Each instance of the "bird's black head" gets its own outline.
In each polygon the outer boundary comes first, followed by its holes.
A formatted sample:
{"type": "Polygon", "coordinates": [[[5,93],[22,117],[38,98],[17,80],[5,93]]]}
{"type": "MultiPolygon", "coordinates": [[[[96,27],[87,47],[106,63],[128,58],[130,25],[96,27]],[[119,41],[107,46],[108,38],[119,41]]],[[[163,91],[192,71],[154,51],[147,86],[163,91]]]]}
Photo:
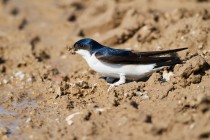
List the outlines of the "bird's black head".
{"type": "Polygon", "coordinates": [[[79,50],[86,50],[90,52],[91,54],[95,52],[93,51],[95,51],[103,47],[103,45],[102,45],[96,41],[92,39],[88,38],[83,38],[85,39],[82,39],[78,41],[74,44],[72,48],[74,52],[78,51],[79,50]]]}

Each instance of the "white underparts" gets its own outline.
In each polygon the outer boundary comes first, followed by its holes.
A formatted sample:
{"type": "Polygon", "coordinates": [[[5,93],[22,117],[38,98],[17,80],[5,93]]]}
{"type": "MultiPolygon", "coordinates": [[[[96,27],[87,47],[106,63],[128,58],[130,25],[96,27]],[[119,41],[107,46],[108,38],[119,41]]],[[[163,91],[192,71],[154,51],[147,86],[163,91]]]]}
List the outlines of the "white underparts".
{"type": "Polygon", "coordinates": [[[80,50],[76,51],[76,53],[81,55],[87,62],[90,67],[95,71],[103,75],[103,76],[116,78],[120,78],[120,75],[124,75],[126,79],[131,80],[138,80],[152,74],[154,72],[163,68],[159,68],[155,69],[154,70],[155,64],[145,64],[147,65],[141,64],[114,64],[103,62],[97,59],[93,53],[92,55],[86,50],[80,50]]]}

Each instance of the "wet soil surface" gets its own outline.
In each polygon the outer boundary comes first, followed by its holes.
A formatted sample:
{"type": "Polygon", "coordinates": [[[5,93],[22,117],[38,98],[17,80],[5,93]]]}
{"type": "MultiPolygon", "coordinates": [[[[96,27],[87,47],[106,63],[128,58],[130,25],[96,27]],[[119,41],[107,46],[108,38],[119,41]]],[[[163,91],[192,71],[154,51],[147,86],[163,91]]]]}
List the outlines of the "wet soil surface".
{"type": "Polygon", "coordinates": [[[210,0],[204,0],[131,0],[116,0],[110,1],[102,0],[10,0],[0,0],[0,139],[71,139],[75,140],[102,139],[166,139],[210,139],[210,45],[210,0]],[[115,48],[131,49],[141,51],[162,50],[186,47],[190,49],[177,53],[186,63],[152,74],[147,80],[127,83],[115,88],[107,94],[108,85],[105,80],[101,79],[100,75],[91,70],[83,59],[76,55],[71,55],[68,51],[67,47],[83,37],[90,37],[108,46],[115,48]]]}

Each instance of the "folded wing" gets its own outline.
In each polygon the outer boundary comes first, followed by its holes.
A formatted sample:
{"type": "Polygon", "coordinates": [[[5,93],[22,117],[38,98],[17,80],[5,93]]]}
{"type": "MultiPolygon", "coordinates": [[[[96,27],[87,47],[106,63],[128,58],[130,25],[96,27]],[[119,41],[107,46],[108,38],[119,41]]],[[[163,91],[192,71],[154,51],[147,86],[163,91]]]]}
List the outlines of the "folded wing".
{"type": "Polygon", "coordinates": [[[188,48],[184,48],[169,50],[158,51],[142,52],[137,52],[125,50],[116,49],[108,48],[110,49],[104,48],[99,50],[95,53],[96,58],[97,58],[101,61],[114,64],[151,64],[155,63],[158,67],[158,65],[162,66],[163,65],[172,65],[181,62],[179,58],[180,57],[173,56],[165,57],[161,55],[163,55],[177,52],[183,50],[187,49],[188,48]]]}

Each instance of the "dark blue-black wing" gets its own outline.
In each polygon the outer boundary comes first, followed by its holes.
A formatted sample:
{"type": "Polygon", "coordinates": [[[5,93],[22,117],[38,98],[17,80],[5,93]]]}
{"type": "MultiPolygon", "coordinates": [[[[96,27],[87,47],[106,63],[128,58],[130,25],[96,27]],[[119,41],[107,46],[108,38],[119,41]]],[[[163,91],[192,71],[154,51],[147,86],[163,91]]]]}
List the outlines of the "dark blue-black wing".
{"type": "Polygon", "coordinates": [[[114,64],[150,64],[154,63],[164,65],[162,64],[166,62],[171,65],[172,65],[175,63],[180,63],[180,59],[177,57],[171,57],[173,56],[166,57],[160,56],[163,55],[173,53],[183,50],[187,49],[188,48],[184,48],[169,50],[158,51],[142,52],[137,52],[125,50],[108,48],[102,48],[95,53],[96,58],[100,60],[101,61],[114,64]]]}

